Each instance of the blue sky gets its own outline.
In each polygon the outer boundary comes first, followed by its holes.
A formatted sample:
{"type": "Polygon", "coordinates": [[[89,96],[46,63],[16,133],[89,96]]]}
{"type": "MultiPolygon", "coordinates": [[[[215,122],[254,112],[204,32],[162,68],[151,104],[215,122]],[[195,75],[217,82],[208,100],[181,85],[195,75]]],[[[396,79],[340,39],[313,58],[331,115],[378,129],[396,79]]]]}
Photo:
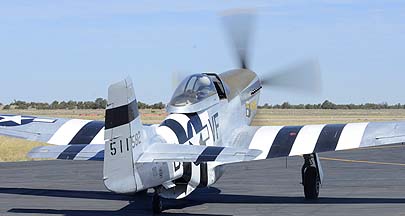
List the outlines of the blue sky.
{"type": "Polygon", "coordinates": [[[294,103],[316,103],[328,99],[338,103],[357,103],[372,102],[405,103],[405,93],[403,89],[405,78],[405,3],[401,1],[328,0],[296,1],[289,0],[265,1],[253,0],[245,1],[117,1],[0,1],[0,72],[2,79],[0,86],[0,102],[7,103],[15,99],[31,101],[74,100],[92,100],[98,97],[106,97],[108,85],[130,75],[134,81],[137,98],[148,103],[160,101],[167,102],[173,90],[172,73],[222,72],[236,67],[219,15],[223,10],[237,8],[256,8],[258,14],[252,49],[251,69],[260,75],[301,59],[315,58],[319,60],[323,76],[323,92],[319,95],[309,95],[268,88],[262,93],[262,102],[277,103],[288,101],[294,103]]]}

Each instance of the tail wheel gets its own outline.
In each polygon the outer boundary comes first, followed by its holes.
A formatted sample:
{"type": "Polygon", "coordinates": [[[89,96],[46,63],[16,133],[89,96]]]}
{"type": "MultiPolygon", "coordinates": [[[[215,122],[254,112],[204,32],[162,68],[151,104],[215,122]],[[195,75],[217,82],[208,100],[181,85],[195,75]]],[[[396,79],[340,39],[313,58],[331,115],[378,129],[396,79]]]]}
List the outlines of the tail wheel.
{"type": "Polygon", "coordinates": [[[163,208],[162,201],[160,197],[156,192],[153,196],[152,201],[152,207],[153,213],[158,214],[160,214],[162,212],[163,208]]]}
{"type": "Polygon", "coordinates": [[[305,172],[304,173],[304,190],[305,198],[310,200],[317,199],[319,195],[319,191],[320,183],[318,176],[318,174],[316,168],[311,166],[311,167],[306,168],[305,172]]]}

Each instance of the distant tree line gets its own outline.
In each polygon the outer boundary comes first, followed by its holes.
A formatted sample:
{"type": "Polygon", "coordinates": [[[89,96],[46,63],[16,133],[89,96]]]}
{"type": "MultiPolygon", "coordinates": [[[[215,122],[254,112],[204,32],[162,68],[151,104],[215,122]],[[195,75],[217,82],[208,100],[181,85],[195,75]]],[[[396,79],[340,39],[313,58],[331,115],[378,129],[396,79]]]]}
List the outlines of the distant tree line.
{"type": "MultiPolygon", "coordinates": [[[[0,103],[0,106],[3,106],[3,109],[7,110],[10,109],[48,109],[52,110],[61,109],[71,109],[69,110],[78,109],[105,109],[107,105],[107,100],[102,98],[98,98],[93,101],[75,101],[71,100],[67,101],[53,101],[52,103],[40,102],[28,102],[19,100],[15,100],[15,101],[9,104],[4,105],[0,103]]],[[[165,108],[165,104],[161,102],[150,105],[142,102],[138,102],[138,107],[141,109],[161,109],[165,108]]]]}
{"type": "MultiPolygon", "coordinates": [[[[53,101],[52,103],[40,102],[29,102],[17,100],[9,104],[3,105],[1,102],[0,105],[4,109],[49,109],[53,110],[58,109],[105,109],[107,105],[107,100],[102,98],[98,98],[93,101],[75,101],[71,100],[67,101],[53,101]]],[[[290,104],[289,102],[285,102],[281,104],[276,104],[272,105],[267,103],[258,107],[264,109],[405,109],[405,104],[399,104],[390,105],[386,103],[382,103],[376,104],[377,103],[354,104],[336,104],[326,99],[323,103],[315,104],[290,104]]],[[[152,104],[148,104],[138,101],[138,105],[139,109],[165,109],[165,104],[161,102],[152,104]]]]}
{"type": "Polygon", "coordinates": [[[262,106],[259,106],[259,108],[268,109],[405,109],[405,104],[400,104],[400,103],[392,105],[390,105],[386,103],[382,103],[376,104],[376,103],[354,104],[336,104],[328,100],[326,100],[322,103],[316,104],[301,104],[295,105],[288,103],[290,102],[285,102],[281,104],[269,105],[271,104],[266,103],[262,106]]]}
{"type": "Polygon", "coordinates": [[[151,105],[141,102],[138,101],[138,108],[141,109],[164,109],[166,105],[165,104],[161,102],[152,104],[151,105]]]}

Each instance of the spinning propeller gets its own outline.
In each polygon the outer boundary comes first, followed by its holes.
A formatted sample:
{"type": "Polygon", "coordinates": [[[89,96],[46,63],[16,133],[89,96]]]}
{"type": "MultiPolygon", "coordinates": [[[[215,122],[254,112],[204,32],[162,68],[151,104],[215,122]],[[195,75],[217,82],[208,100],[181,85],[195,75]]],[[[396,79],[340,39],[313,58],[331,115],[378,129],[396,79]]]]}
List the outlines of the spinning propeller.
{"type": "MultiPolygon", "coordinates": [[[[268,72],[267,74],[261,77],[262,86],[267,87],[267,86],[272,87],[287,88],[293,90],[303,91],[313,93],[321,92],[321,75],[319,65],[316,61],[302,61],[297,63],[289,65],[283,68],[273,71],[268,72]]],[[[249,46],[252,34],[254,30],[255,15],[255,11],[251,10],[230,10],[232,11],[227,11],[222,14],[222,20],[226,31],[230,39],[232,47],[234,48],[236,59],[238,63],[238,67],[242,69],[249,69],[249,46]]]]}

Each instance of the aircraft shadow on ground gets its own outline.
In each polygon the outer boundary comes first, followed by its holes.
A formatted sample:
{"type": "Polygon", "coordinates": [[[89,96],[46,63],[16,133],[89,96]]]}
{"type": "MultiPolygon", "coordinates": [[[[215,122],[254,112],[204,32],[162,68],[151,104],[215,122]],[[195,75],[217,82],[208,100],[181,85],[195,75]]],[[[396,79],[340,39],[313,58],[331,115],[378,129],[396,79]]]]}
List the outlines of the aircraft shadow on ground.
{"type": "MultiPolygon", "coordinates": [[[[47,189],[13,188],[0,188],[0,194],[12,194],[38,196],[87,199],[116,200],[128,201],[130,203],[123,208],[118,210],[72,210],[44,209],[36,209],[14,208],[7,212],[14,213],[55,214],[62,214],[66,216],[91,215],[126,215],[130,214],[135,215],[146,215],[151,214],[151,194],[138,194],[131,196],[115,194],[104,191],[83,191],[69,190],[47,189]]],[[[198,189],[186,199],[180,200],[164,200],[165,209],[178,209],[212,203],[225,204],[309,204],[313,205],[322,204],[405,204],[405,198],[345,198],[323,197],[315,201],[308,201],[301,197],[273,196],[223,194],[219,189],[212,187],[210,188],[198,189]]],[[[173,215],[187,215],[191,216],[208,215],[210,214],[198,214],[176,213],[173,215]]],[[[171,215],[171,213],[165,213],[164,215],[171,215]]]]}

